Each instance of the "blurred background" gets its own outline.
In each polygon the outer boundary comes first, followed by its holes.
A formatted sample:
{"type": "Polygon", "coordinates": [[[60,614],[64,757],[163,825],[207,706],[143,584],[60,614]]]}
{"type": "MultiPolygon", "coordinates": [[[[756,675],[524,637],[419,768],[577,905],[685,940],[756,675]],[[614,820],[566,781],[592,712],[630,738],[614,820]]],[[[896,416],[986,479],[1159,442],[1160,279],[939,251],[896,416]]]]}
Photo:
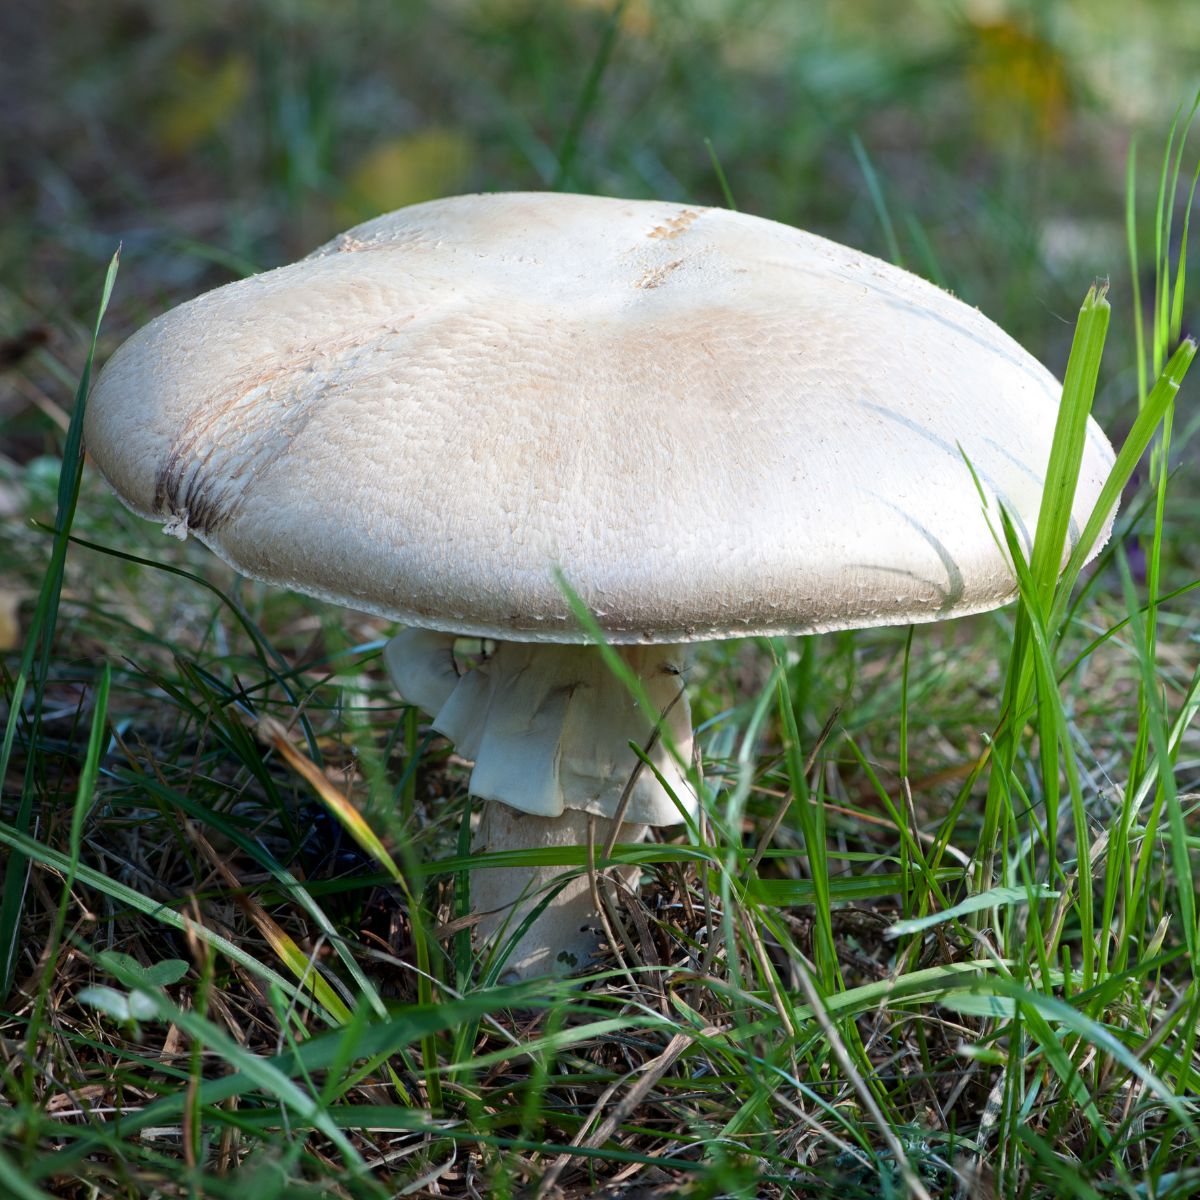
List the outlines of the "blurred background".
{"type": "MultiPolygon", "coordinates": [[[[869,0],[440,0],[2,0],[0,25],[0,515],[48,515],[56,458],[110,255],[122,243],[122,268],[100,343],[100,362],[123,337],[161,310],[235,277],[296,259],[347,225],[399,206],[464,190],[559,189],[721,204],[727,192],[742,210],[798,225],[902,263],[977,305],[1061,373],[1079,301],[1095,276],[1111,276],[1115,315],[1098,415],[1120,437],[1135,393],[1124,209],[1129,142],[1138,136],[1142,263],[1152,264],[1153,211],[1163,147],[1174,109],[1190,103],[1200,74],[1200,7],[1191,0],[869,0]]],[[[12,554],[42,555],[41,536],[17,539],[12,554]]]]}

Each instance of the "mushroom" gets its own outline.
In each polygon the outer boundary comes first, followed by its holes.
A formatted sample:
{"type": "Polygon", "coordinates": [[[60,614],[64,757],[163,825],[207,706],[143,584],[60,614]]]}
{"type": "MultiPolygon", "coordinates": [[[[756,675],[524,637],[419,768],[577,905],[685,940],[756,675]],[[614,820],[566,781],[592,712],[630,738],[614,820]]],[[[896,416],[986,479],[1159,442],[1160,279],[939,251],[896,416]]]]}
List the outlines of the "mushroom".
{"type": "MultiPolygon", "coordinates": [[[[711,639],[805,633],[936,620],[994,608],[1016,595],[1014,574],[988,523],[1004,505],[1027,549],[1032,541],[1061,389],[1051,374],[980,313],[905,271],[795,228],[721,209],[568,195],[502,194],[439,199],[378,218],[341,235],[300,262],[217,289],[156,319],[112,355],[91,396],[84,426],[90,455],[127,505],[181,538],[193,533],[243,574],[405,623],[384,654],[396,687],[475,763],[469,790],[485,802],[475,849],[630,842],[697,811],[684,680],[689,645],[711,639]],[[634,702],[579,624],[564,580],[644,687],[650,709],[634,702]],[[456,636],[495,640],[495,650],[461,678],[451,652],[456,636]],[[642,768],[629,743],[643,745],[654,769],[642,768]]],[[[509,969],[522,976],[584,964],[598,942],[589,878],[495,867],[470,873],[481,943],[507,944],[509,969]],[[511,935],[541,906],[521,938],[511,935]]],[[[1091,511],[1114,457],[1105,436],[1090,422],[1074,510],[1073,537],[1091,511]]]]}

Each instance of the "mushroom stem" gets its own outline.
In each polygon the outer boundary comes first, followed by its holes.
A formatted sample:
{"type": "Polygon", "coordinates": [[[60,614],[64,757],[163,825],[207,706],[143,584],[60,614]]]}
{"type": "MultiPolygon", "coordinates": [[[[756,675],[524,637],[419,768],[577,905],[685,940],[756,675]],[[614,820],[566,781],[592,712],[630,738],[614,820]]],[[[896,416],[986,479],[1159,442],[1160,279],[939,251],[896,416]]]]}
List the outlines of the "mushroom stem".
{"type": "MultiPolygon", "coordinates": [[[[657,721],[635,700],[595,646],[505,642],[474,669],[459,678],[451,654],[454,636],[409,629],[387,645],[384,658],[400,696],[433,714],[433,727],[454,742],[461,755],[474,760],[469,791],[487,802],[474,848],[491,850],[587,844],[589,817],[595,818],[594,843],[600,856],[617,822],[619,840],[640,841],[648,825],[675,825],[697,810],[697,797],[685,773],[692,749],[690,710],[684,690],[685,647],[666,645],[616,647],[659,715],[657,721]],[[653,770],[642,763],[630,744],[641,746],[653,770]]],[[[586,960],[598,945],[597,921],[586,876],[566,883],[514,949],[508,966],[519,975],[567,969],[586,960]]],[[[489,914],[480,924],[480,941],[513,933],[543,891],[563,872],[563,867],[486,869],[472,874],[474,907],[489,914]]]]}
{"type": "MultiPolygon", "coordinates": [[[[567,880],[522,935],[509,947],[527,916],[545,899],[546,893],[565,873],[562,866],[500,867],[478,870],[471,873],[471,900],[474,911],[482,914],[477,926],[478,944],[505,953],[502,978],[527,978],[540,975],[569,973],[587,964],[599,946],[601,930],[587,870],[567,880]]],[[[485,803],[472,845],[473,854],[535,848],[588,845],[590,822],[593,848],[598,859],[614,824],[610,820],[569,809],[557,818],[545,818],[491,802],[485,803]]],[[[628,843],[643,840],[647,826],[625,823],[619,829],[617,840],[628,843]]],[[[635,865],[613,868],[628,886],[635,889],[639,871],[635,865]]]]}

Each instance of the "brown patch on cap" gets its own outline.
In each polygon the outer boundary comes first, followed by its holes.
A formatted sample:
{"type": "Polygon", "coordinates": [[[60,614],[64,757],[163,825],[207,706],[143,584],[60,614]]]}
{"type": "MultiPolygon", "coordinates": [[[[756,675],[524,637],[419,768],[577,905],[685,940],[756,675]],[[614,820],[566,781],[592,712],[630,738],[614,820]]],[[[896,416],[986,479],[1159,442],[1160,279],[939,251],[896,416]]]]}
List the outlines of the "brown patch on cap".
{"type": "Polygon", "coordinates": [[[635,286],[642,289],[652,289],[661,286],[672,272],[682,264],[683,259],[677,259],[657,267],[648,268],[636,282],[635,286]]]}
{"type": "Polygon", "coordinates": [[[672,239],[683,233],[705,210],[701,209],[684,209],[675,217],[668,220],[651,230],[647,237],[663,239],[672,239]]]}

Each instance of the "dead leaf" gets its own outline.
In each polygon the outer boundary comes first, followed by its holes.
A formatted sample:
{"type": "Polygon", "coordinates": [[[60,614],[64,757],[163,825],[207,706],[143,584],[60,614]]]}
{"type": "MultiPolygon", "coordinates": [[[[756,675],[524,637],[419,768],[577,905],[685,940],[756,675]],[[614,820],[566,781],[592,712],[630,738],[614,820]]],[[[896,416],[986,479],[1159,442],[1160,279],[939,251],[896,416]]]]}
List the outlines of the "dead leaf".
{"type": "Polygon", "coordinates": [[[1064,127],[1072,95],[1066,62],[1057,47],[1011,20],[976,22],[972,27],[975,39],[968,67],[969,82],[974,95],[977,120],[984,135],[997,144],[1031,132],[1047,143],[1057,140],[1064,127]]]}
{"type": "Polygon", "coordinates": [[[20,594],[0,587],[0,651],[9,651],[17,648],[21,641],[21,631],[19,617],[20,594]]]}
{"type": "Polygon", "coordinates": [[[355,164],[347,177],[345,192],[337,207],[342,224],[351,224],[383,212],[452,194],[460,190],[467,177],[475,150],[466,136],[454,130],[434,128],[384,142],[376,146],[355,164]]]}
{"type": "Polygon", "coordinates": [[[243,54],[233,53],[214,63],[190,50],[184,50],[176,59],[168,75],[173,81],[170,93],[154,110],[152,118],[153,129],[164,148],[175,156],[185,154],[205,139],[230,123],[248,95],[252,79],[250,60],[243,54]]]}

